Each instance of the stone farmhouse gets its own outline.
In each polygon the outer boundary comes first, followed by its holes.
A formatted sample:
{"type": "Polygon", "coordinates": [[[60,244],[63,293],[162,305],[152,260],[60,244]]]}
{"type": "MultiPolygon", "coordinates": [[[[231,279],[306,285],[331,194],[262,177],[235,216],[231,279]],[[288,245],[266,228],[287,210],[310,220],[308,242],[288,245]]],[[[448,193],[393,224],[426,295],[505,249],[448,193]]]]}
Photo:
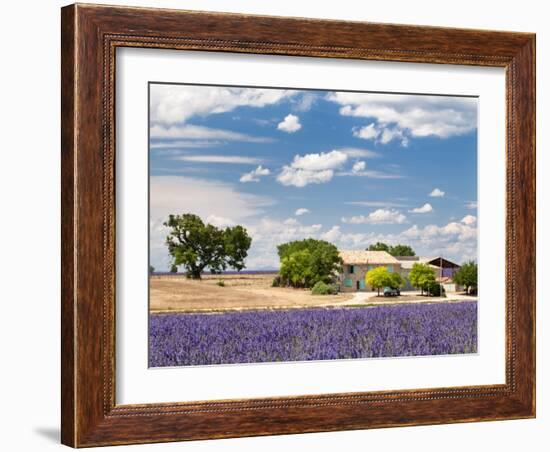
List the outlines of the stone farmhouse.
{"type": "Polygon", "coordinates": [[[365,284],[365,276],[368,271],[378,267],[383,266],[387,268],[389,272],[401,272],[401,262],[385,251],[373,251],[353,250],[345,251],[340,251],[340,255],[344,263],[343,267],[343,271],[340,277],[341,292],[368,291],[374,290],[365,284]]]}
{"type": "Polygon", "coordinates": [[[366,285],[365,276],[368,271],[381,266],[386,267],[389,272],[398,272],[405,280],[405,285],[402,290],[411,290],[413,289],[408,278],[411,270],[415,263],[423,263],[428,265],[434,269],[436,276],[436,280],[442,284],[447,292],[455,292],[461,290],[453,281],[453,276],[460,267],[459,265],[444,258],[439,256],[434,257],[402,256],[395,257],[384,251],[350,250],[339,251],[343,261],[343,271],[339,278],[341,292],[370,291],[375,289],[366,285]]]}

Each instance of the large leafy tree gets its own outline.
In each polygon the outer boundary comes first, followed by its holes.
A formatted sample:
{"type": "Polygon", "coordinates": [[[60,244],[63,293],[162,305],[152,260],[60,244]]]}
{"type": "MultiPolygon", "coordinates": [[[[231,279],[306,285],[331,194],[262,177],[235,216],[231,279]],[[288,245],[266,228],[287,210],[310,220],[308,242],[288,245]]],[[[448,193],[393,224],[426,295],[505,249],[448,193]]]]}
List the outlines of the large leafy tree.
{"type": "Polygon", "coordinates": [[[389,253],[394,256],[414,256],[416,255],[414,250],[408,245],[401,244],[397,244],[397,245],[390,247],[390,249],[389,253]]]}
{"type": "Polygon", "coordinates": [[[414,287],[420,288],[422,293],[424,293],[424,290],[428,290],[431,285],[435,284],[435,272],[429,265],[422,263],[415,263],[413,266],[409,275],[409,279],[411,283],[414,287]]]}
{"type": "Polygon", "coordinates": [[[309,238],[307,239],[289,242],[282,244],[277,247],[281,265],[280,270],[281,282],[285,285],[289,285],[295,287],[301,287],[310,288],[318,282],[331,283],[337,274],[342,268],[342,260],[336,247],[332,244],[326,241],[309,238]]]}
{"type": "Polygon", "coordinates": [[[415,251],[409,245],[399,244],[392,246],[382,242],[376,242],[375,244],[371,244],[367,249],[369,251],[385,251],[394,256],[416,256],[415,251]]]}
{"type": "Polygon", "coordinates": [[[469,261],[464,264],[461,267],[455,274],[453,278],[454,282],[461,285],[465,286],[466,291],[468,292],[477,290],[477,286],[478,282],[477,278],[478,276],[478,267],[476,261],[469,261]]]}
{"type": "Polygon", "coordinates": [[[381,242],[377,242],[374,244],[369,245],[368,249],[366,250],[371,251],[384,251],[389,252],[390,250],[390,246],[385,243],[381,242]]]}
{"type": "Polygon", "coordinates": [[[239,225],[233,227],[219,228],[210,224],[205,224],[199,216],[192,214],[184,214],[180,215],[170,215],[164,225],[170,229],[166,242],[170,254],[172,258],[172,265],[176,267],[183,264],[189,278],[200,279],[203,271],[208,268],[211,273],[218,274],[230,267],[239,271],[245,268],[245,260],[252,241],[245,228],[239,225]]]}

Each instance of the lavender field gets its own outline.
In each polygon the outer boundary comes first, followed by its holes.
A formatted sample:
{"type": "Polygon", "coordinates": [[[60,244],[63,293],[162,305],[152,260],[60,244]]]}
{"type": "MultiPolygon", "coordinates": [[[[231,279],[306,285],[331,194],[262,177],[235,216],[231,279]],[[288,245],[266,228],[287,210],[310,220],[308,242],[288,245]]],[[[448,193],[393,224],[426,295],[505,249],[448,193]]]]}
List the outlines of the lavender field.
{"type": "Polygon", "coordinates": [[[477,349],[477,302],[472,302],[382,306],[371,308],[346,308],[243,312],[215,314],[172,314],[150,315],[149,365],[153,367],[239,363],[319,360],[475,353],[477,349]]]}

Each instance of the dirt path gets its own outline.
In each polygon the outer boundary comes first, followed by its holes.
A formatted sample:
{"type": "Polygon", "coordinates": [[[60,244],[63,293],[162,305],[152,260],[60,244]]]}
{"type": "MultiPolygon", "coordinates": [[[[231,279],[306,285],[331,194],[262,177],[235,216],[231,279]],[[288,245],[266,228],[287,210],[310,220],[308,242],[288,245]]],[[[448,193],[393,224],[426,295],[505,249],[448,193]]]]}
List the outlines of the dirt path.
{"type": "Polygon", "coordinates": [[[242,275],[238,276],[209,277],[197,282],[183,277],[152,278],[150,286],[150,312],[154,313],[171,312],[212,312],[228,310],[267,309],[283,309],[313,307],[336,306],[343,305],[353,298],[353,294],[342,294],[327,296],[314,296],[309,289],[299,289],[271,287],[273,275],[242,275]],[[223,286],[218,285],[223,280],[223,286]]]}
{"type": "Polygon", "coordinates": [[[357,292],[353,294],[353,298],[342,304],[345,305],[370,305],[407,304],[442,302],[477,301],[477,297],[468,296],[458,293],[451,293],[447,294],[447,297],[428,297],[420,296],[420,292],[414,292],[413,291],[404,293],[401,297],[378,297],[376,292],[357,292]]]}

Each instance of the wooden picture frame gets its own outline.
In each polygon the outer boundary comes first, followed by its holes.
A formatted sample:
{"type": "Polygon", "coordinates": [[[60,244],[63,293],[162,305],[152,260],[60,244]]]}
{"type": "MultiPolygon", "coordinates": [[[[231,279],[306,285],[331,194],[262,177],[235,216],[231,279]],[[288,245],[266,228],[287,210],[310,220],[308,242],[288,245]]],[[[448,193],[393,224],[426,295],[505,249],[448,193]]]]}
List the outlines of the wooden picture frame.
{"type": "Polygon", "coordinates": [[[535,34],[229,14],[75,4],[62,8],[62,370],[62,443],[77,447],[375,428],[384,427],[527,418],[535,417],[535,34]],[[115,402],[115,123],[114,89],[117,46],[301,56],[503,67],[506,71],[506,275],[506,384],[499,385],[336,394],[309,396],[119,406],[115,402]]]}

